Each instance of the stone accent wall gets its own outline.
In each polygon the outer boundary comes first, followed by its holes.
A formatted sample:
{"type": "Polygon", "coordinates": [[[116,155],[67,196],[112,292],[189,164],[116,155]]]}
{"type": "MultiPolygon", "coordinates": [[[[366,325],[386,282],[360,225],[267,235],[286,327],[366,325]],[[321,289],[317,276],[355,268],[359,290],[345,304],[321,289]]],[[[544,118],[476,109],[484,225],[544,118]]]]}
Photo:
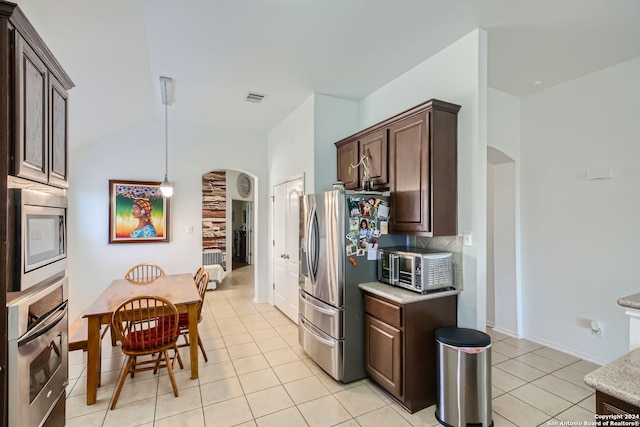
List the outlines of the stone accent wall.
{"type": "Polygon", "coordinates": [[[203,250],[208,249],[218,249],[222,251],[224,261],[222,267],[226,270],[226,197],[226,170],[208,172],[202,176],[202,244],[203,250]]]}

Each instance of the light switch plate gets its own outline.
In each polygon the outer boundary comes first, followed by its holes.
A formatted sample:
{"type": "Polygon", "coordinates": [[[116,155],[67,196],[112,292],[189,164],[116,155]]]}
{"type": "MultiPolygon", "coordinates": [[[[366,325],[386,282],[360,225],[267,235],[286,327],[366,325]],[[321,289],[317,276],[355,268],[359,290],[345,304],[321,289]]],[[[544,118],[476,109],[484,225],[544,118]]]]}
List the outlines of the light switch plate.
{"type": "Polygon", "coordinates": [[[473,246],[472,233],[473,232],[463,232],[463,245],[466,246],[473,246]]]}

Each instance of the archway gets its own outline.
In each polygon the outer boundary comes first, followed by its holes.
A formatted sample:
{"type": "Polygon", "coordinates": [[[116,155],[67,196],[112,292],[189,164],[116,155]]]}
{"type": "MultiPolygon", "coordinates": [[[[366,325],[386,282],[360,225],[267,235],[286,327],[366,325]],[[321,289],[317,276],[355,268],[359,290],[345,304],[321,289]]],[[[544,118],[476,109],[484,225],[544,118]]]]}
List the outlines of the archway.
{"type": "Polygon", "coordinates": [[[220,265],[226,274],[230,274],[236,268],[252,265],[256,262],[255,251],[254,227],[256,211],[253,207],[255,198],[255,179],[247,174],[240,171],[229,169],[216,169],[202,175],[202,240],[203,262],[205,267],[209,264],[215,264],[220,265]]]}

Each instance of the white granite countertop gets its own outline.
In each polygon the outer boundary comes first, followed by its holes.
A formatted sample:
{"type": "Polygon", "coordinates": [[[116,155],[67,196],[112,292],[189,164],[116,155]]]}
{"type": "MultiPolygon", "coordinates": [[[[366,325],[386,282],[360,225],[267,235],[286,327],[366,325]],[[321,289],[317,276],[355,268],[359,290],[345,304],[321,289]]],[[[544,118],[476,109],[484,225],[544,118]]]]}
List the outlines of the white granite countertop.
{"type": "Polygon", "coordinates": [[[401,304],[406,304],[419,301],[444,297],[452,295],[456,295],[460,293],[460,289],[441,290],[428,293],[424,295],[395,286],[390,285],[380,282],[370,282],[359,284],[359,288],[363,290],[401,304]]]}
{"type": "Polygon", "coordinates": [[[638,294],[635,294],[624,297],[618,299],[617,302],[619,305],[624,307],[636,309],[640,309],[640,293],[636,293],[638,294]]]}
{"type": "Polygon", "coordinates": [[[640,406],[640,347],[588,374],[584,378],[584,382],[591,387],[597,390],[636,406],[640,406]]]}

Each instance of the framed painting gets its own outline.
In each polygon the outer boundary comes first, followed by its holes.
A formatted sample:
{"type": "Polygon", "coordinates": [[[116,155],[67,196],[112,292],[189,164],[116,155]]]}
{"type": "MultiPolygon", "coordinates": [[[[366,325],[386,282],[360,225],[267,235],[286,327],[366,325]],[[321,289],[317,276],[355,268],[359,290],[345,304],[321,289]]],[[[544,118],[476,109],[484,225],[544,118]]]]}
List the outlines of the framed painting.
{"type": "Polygon", "coordinates": [[[128,181],[122,180],[109,180],[109,243],[136,243],[169,242],[170,214],[169,198],[164,197],[160,190],[161,182],[128,181]]]}

